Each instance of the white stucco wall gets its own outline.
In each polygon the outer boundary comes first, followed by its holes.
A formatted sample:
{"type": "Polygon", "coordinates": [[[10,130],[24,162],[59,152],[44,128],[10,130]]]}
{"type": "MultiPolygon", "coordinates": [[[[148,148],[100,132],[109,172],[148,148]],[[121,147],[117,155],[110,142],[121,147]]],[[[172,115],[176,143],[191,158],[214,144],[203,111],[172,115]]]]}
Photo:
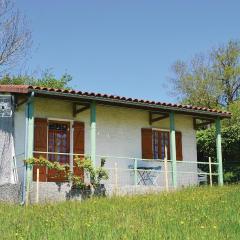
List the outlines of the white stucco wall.
{"type": "Polygon", "coordinates": [[[25,105],[21,105],[17,110],[15,113],[14,118],[14,127],[15,131],[14,134],[15,152],[17,161],[18,175],[20,182],[23,182],[24,167],[25,151],[25,136],[26,126],[25,109],[25,105]]]}
{"type": "MultiPolygon", "coordinates": [[[[125,170],[118,170],[118,180],[119,184],[133,184],[133,177],[128,169],[128,164],[133,164],[133,160],[127,158],[141,158],[142,154],[141,145],[141,128],[146,128],[150,127],[148,120],[148,113],[147,111],[124,108],[97,105],[97,148],[96,146],[97,155],[107,156],[111,155],[112,157],[106,158],[106,167],[110,168],[114,168],[116,162],[118,167],[125,170]],[[120,159],[114,157],[125,157],[120,159]]],[[[48,98],[35,98],[35,117],[63,120],[75,120],[85,122],[85,153],[90,155],[90,111],[88,110],[77,115],[77,117],[73,119],[72,112],[72,103],[65,101],[46,99],[48,98]]],[[[175,114],[175,122],[176,130],[182,132],[183,157],[184,161],[197,161],[196,141],[195,134],[193,127],[192,117],[175,114]]],[[[178,186],[193,184],[197,184],[197,168],[196,164],[188,164],[180,162],[177,165],[177,170],[182,171],[193,172],[193,174],[182,174],[178,173],[178,186]]],[[[16,129],[16,152],[20,153],[24,151],[25,119],[24,114],[23,115],[20,110],[16,114],[16,119],[15,123],[16,129]]],[[[152,127],[169,130],[169,119],[164,119],[164,120],[154,123],[152,127]]],[[[164,185],[163,175],[162,173],[158,180],[160,184],[164,185]]],[[[169,180],[171,185],[171,177],[169,174],[169,180]]],[[[171,170],[171,166],[169,164],[169,171],[171,170]]],[[[160,164],[155,162],[155,166],[160,164]]],[[[98,162],[99,164],[100,157],[98,157],[98,162]]]]}

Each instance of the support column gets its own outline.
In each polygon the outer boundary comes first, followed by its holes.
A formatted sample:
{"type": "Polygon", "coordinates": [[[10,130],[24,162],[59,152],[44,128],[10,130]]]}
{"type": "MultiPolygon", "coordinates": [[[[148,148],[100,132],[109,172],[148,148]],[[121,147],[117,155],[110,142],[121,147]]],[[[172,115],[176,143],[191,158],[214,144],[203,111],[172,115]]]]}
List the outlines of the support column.
{"type": "Polygon", "coordinates": [[[27,129],[28,134],[27,141],[27,159],[32,158],[33,156],[33,152],[34,130],[34,105],[33,100],[30,100],[29,104],[28,102],[27,105],[27,124],[28,122],[27,126],[28,130],[27,129]]]}
{"type": "MultiPolygon", "coordinates": [[[[26,160],[27,160],[33,157],[34,139],[34,103],[32,97],[33,97],[33,93],[32,95],[27,103],[26,110],[26,119],[27,117],[26,126],[27,129],[26,134],[27,132],[26,141],[26,160]]],[[[29,203],[30,188],[30,184],[32,180],[32,165],[27,165],[26,168],[26,202],[25,202],[27,206],[29,203]]]]}
{"type": "Polygon", "coordinates": [[[91,105],[90,112],[90,116],[91,132],[91,159],[94,166],[96,165],[96,102],[92,102],[91,105]]]}
{"type": "Polygon", "coordinates": [[[218,183],[221,187],[223,184],[223,171],[222,160],[222,156],[221,139],[221,122],[220,118],[217,118],[215,122],[216,126],[216,149],[217,155],[218,171],[218,183]]]}
{"type": "Polygon", "coordinates": [[[177,188],[177,170],[176,153],[176,148],[175,131],[175,127],[174,112],[171,112],[170,115],[170,155],[172,163],[172,177],[173,187],[176,188],[177,188]]]}
{"type": "Polygon", "coordinates": [[[70,126],[70,154],[71,152],[70,159],[70,172],[73,173],[74,167],[73,169],[74,164],[74,160],[75,156],[73,155],[74,153],[74,121],[71,121],[70,126]]]}

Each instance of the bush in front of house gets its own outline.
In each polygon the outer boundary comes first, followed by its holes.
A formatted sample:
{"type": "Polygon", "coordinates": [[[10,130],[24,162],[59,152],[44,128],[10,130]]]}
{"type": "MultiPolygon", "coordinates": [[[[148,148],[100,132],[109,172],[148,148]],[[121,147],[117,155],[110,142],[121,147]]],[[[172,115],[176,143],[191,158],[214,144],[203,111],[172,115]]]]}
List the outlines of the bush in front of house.
{"type": "MultiPolygon", "coordinates": [[[[236,182],[240,182],[240,126],[236,124],[233,125],[222,127],[222,153],[223,161],[224,177],[224,181],[229,183],[236,182]]],[[[211,157],[213,162],[216,162],[216,142],[215,127],[213,127],[208,129],[199,131],[197,133],[197,137],[198,159],[200,161],[208,161],[208,157],[211,157]]],[[[208,169],[205,170],[208,171],[208,169]]]]}
{"type": "Polygon", "coordinates": [[[88,192],[92,195],[99,196],[105,196],[105,192],[106,192],[104,185],[105,184],[101,184],[102,180],[107,180],[109,176],[107,171],[104,167],[105,163],[105,159],[102,158],[101,161],[100,167],[95,167],[92,162],[90,158],[85,158],[77,157],[73,160],[78,168],[82,169],[84,176],[77,176],[72,173],[69,174],[69,181],[72,182],[72,192],[79,192],[79,191],[84,193],[84,190],[87,194],[88,192]]]}
{"type": "Polygon", "coordinates": [[[55,161],[53,162],[41,156],[38,158],[33,157],[27,160],[26,164],[41,166],[45,166],[49,169],[53,169],[57,170],[56,177],[60,174],[64,173],[65,176],[68,180],[71,185],[71,191],[69,194],[69,198],[74,197],[74,195],[83,195],[85,198],[91,196],[105,196],[105,188],[103,183],[102,185],[102,180],[107,180],[109,176],[107,171],[104,167],[105,163],[105,159],[101,158],[101,163],[99,167],[94,166],[90,157],[85,157],[75,156],[74,163],[75,167],[79,168],[82,174],[76,174],[75,171],[70,171],[70,164],[61,164],[55,161]]]}

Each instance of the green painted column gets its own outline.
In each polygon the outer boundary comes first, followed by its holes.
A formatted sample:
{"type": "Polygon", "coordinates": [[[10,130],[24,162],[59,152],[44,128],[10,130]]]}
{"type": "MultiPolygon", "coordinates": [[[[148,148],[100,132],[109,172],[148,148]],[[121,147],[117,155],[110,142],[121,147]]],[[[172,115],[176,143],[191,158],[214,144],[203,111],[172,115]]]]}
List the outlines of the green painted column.
{"type": "Polygon", "coordinates": [[[176,188],[177,188],[177,170],[176,153],[176,148],[175,131],[175,125],[174,112],[171,112],[170,115],[170,155],[172,163],[172,177],[173,187],[176,188]]]}
{"type": "MultiPolygon", "coordinates": [[[[26,154],[27,160],[33,157],[34,143],[34,108],[33,95],[32,95],[29,100],[27,104],[26,114],[27,120],[27,126],[26,124],[27,132],[26,140],[27,142],[27,152],[26,154]]],[[[27,173],[26,180],[26,205],[30,204],[29,203],[30,188],[30,184],[32,180],[32,165],[27,165],[27,170],[26,168],[27,173]]]]}
{"type": "Polygon", "coordinates": [[[90,119],[91,135],[91,159],[94,166],[96,165],[96,102],[92,102],[91,104],[90,113],[90,119]]]}
{"type": "Polygon", "coordinates": [[[221,187],[223,184],[223,172],[222,159],[222,155],[221,138],[221,122],[220,118],[217,118],[215,122],[216,126],[216,150],[217,154],[218,170],[218,183],[221,187]]]}
{"type": "Polygon", "coordinates": [[[27,102],[27,109],[28,127],[27,133],[28,131],[28,138],[27,136],[28,141],[27,146],[27,158],[29,158],[33,157],[33,149],[34,133],[34,104],[32,98],[28,104],[27,102]]]}

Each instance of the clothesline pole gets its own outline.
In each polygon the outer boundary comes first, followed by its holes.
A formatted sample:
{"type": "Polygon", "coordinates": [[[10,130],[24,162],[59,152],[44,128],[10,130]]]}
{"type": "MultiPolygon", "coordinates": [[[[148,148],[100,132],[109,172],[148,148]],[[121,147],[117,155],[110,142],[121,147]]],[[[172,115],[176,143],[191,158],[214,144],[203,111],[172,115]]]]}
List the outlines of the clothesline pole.
{"type": "Polygon", "coordinates": [[[114,173],[115,177],[115,191],[117,195],[118,183],[118,169],[117,162],[115,162],[114,172],[115,174],[114,173]]]}

